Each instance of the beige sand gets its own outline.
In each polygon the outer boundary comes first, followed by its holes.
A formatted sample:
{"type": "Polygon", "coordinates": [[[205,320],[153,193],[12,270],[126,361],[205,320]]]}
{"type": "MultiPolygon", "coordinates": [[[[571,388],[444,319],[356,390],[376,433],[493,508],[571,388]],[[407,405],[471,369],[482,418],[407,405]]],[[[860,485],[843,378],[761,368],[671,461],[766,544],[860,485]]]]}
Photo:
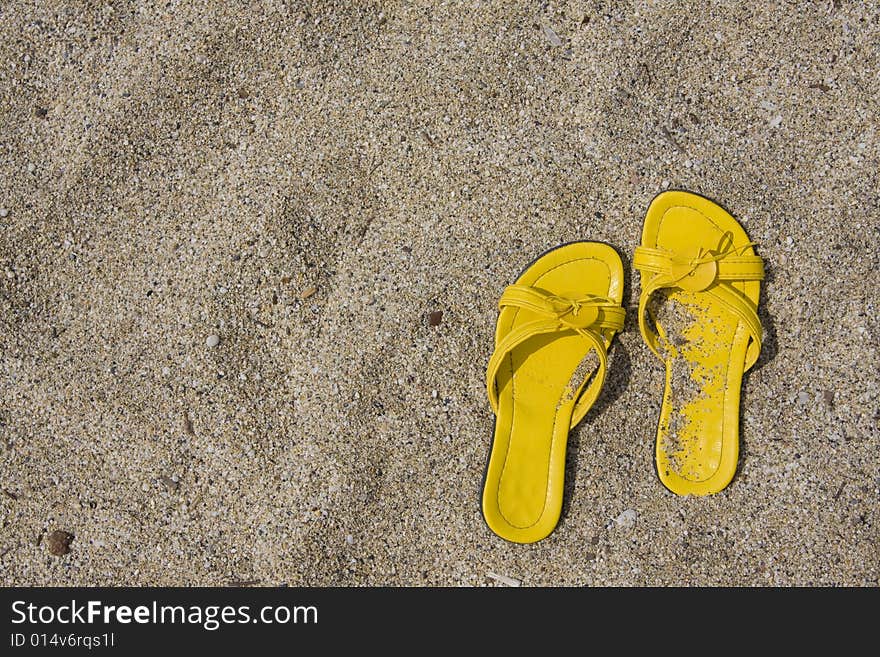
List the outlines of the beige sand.
{"type": "MultiPolygon", "coordinates": [[[[878,585],[880,502],[877,293],[880,144],[880,11],[846,0],[820,3],[520,2],[96,2],[16,1],[0,7],[0,584],[281,585],[878,585]],[[576,238],[609,241],[629,263],[649,200],[669,186],[716,198],[743,223],[769,265],[761,312],[768,336],[760,364],[743,383],[740,474],[723,493],[707,498],[676,498],[661,485],[653,469],[654,434],[664,374],[639,336],[633,313],[613,353],[608,383],[598,404],[572,436],[564,520],[549,538],[531,547],[508,544],[485,528],[478,502],[493,420],[482,386],[501,290],[539,252],[576,238]],[[51,555],[55,530],[74,534],[67,554],[51,555]]],[[[638,298],[638,275],[627,281],[630,304],[638,298]]]]}

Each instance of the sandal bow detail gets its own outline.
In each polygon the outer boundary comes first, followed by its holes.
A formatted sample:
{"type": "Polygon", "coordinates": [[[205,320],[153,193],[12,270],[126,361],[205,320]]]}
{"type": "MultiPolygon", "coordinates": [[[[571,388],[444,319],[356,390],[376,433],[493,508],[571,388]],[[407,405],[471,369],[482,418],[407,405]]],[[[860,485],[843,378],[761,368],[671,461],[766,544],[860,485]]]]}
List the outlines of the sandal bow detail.
{"type": "Polygon", "coordinates": [[[549,293],[538,288],[515,284],[507,287],[500,298],[499,309],[509,308],[521,308],[547,318],[524,324],[516,331],[509,334],[496,347],[487,367],[486,380],[488,398],[494,414],[498,412],[498,398],[496,386],[496,377],[501,363],[510,352],[525,341],[539,334],[568,330],[572,330],[588,340],[598,357],[599,365],[588,387],[580,396],[575,406],[570,425],[572,428],[581,421],[597,398],[605,379],[607,367],[607,351],[614,333],[622,329],[625,318],[625,310],[617,303],[603,297],[588,295],[575,299],[549,293]]]}
{"type": "Polygon", "coordinates": [[[747,356],[746,371],[752,366],[760,353],[763,331],[757,312],[757,305],[746,295],[729,284],[734,281],[760,281],[764,279],[763,259],[755,255],[743,255],[746,250],[751,250],[755,243],[749,241],[739,247],[735,245],[730,231],[724,233],[717,247],[711,251],[699,246],[695,257],[662,249],[639,246],[634,252],[633,264],[648,280],[642,287],[638,311],[640,332],[651,350],[663,360],[657,342],[657,337],[646,323],[647,305],[653,293],[662,288],[677,287],[693,293],[706,291],[716,297],[746,325],[751,340],[747,356]]]}

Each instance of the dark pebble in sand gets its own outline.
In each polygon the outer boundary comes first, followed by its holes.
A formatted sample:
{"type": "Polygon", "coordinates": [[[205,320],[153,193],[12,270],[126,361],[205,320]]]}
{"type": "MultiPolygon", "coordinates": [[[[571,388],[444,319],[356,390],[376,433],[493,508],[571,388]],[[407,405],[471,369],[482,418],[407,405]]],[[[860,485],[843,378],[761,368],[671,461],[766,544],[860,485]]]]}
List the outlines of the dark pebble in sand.
{"type": "Polygon", "coordinates": [[[70,545],[74,538],[74,534],[61,530],[55,530],[48,535],[46,542],[50,553],[55,556],[62,556],[70,552],[70,545]]]}

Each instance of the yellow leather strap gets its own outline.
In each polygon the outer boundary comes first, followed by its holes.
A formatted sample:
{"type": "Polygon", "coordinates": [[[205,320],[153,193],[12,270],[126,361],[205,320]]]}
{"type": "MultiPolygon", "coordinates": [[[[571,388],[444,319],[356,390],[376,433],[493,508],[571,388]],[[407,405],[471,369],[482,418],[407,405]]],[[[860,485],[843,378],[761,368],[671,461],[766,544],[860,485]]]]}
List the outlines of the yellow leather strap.
{"type": "Polygon", "coordinates": [[[581,309],[594,307],[598,316],[594,321],[590,315],[589,322],[590,327],[598,329],[610,329],[616,331],[622,329],[625,318],[625,310],[613,301],[600,297],[588,296],[578,299],[571,299],[549,294],[537,288],[521,285],[510,285],[504,291],[499,301],[499,309],[509,306],[518,307],[566,321],[574,327],[579,324],[584,324],[591,311],[587,310],[582,316],[581,309]],[[580,316],[582,320],[576,320],[580,316]]]}
{"type": "Polygon", "coordinates": [[[573,409],[571,427],[575,426],[586,414],[597,398],[603,384],[607,367],[607,350],[610,340],[601,331],[613,332],[622,329],[625,317],[625,310],[612,301],[599,297],[588,296],[578,299],[571,299],[549,294],[539,289],[521,285],[511,285],[506,288],[499,302],[499,308],[512,307],[520,308],[548,317],[523,324],[506,335],[496,346],[487,367],[486,383],[488,396],[493,412],[498,413],[498,399],[496,387],[496,377],[501,364],[512,350],[527,340],[538,335],[569,330],[575,331],[588,340],[598,356],[599,366],[591,383],[580,395],[573,409]]]}
{"type": "Polygon", "coordinates": [[[751,300],[731,285],[730,281],[747,281],[764,280],[763,260],[759,256],[738,254],[753,244],[734,247],[729,233],[725,233],[716,250],[700,250],[694,254],[679,254],[647,247],[636,247],[632,265],[641,272],[643,279],[638,311],[640,331],[650,349],[663,361],[658,344],[658,336],[647,326],[647,304],[654,292],[662,288],[676,287],[694,292],[704,291],[719,300],[728,311],[736,315],[749,331],[750,340],[746,355],[745,366],[746,371],[755,363],[761,350],[762,328],[757,312],[757,307],[751,300]],[[655,274],[648,279],[647,273],[655,274]]]}
{"type": "MultiPolygon", "coordinates": [[[[716,280],[763,280],[764,276],[763,260],[758,256],[738,256],[724,255],[717,259],[715,254],[710,252],[701,258],[691,259],[680,259],[677,264],[683,264],[695,267],[712,261],[716,261],[717,269],[716,280]]],[[[667,251],[640,246],[636,248],[634,259],[634,266],[641,270],[657,273],[670,273],[675,256],[667,251]]],[[[681,275],[687,275],[691,268],[681,275]]]]}

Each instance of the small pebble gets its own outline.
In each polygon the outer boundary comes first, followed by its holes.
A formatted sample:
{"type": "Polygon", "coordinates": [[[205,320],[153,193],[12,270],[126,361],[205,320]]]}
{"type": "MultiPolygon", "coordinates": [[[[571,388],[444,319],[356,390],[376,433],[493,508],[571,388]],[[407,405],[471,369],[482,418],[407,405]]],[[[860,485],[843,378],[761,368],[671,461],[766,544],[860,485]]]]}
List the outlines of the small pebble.
{"type": "Polygon", "coordinates": [[[314,295],[318,290],[314,287],[310,287],[302,291],[300,295],[301,299],[305,300],[314,295]]]}
{"type": "Polygon", "coordinates": [[[74,540],[74,535],[68,532],[61,530],[55,530],[48,535],[46,541],[49,552],[55,556],[62,556],[70,552],[70,543],[74,540]]]}
{"type": "Polygon", "coordinates": [[[429,326],[439,326],[442,320],[443,312],[441,311],[434,311],[429,314],[429,326]]]}
{"type": "Polygon", "coordinates": [[[637,513],[634,509],[627,509],[620,514],[615,520],[615,525],[626,528],[631,527],[636,523],[637,513]]]}
{"type": "Polygon", "coordinates": [[[811,398],[808,392],[804,391],[800,391],[797,398],[799,404],[803,406],[807,405],[810,401],[811,398]]]}
{"type": "Polygon", "coordinates": [[[4,218],[7,217],[8,213],[8,210],[5,208],[0,208],[0,218],[4,218]]]}
{"type": "Polygon", "coordinates": [[[556,47],[561,46],[563,42],[554,30],[546,24],[542,24],[542,29],[545,37],[552,47],[556,47]]]}
{"type": "Polygon", "coordinates": [[[497,581],[510,587],[521,587],[521,580],[511,577],[504,575],[491,572],[487,572],[486,575],[490,578],[497,581]]]}
{"type": "Polygon", "coordinates": [[[161,476],[159,479],[160,483],[170,492],[176,492],[179,488],[179,483],[176,479],[169,477],[165,476],[161,476]]]}
{"type": "Polygon", "coordinates": [[[185,412],[183,416],[183,427],[186,434],[191,435],[195,435],[194,427],[192,421],[187,412],[185,412]]]}
{"type": "Polygon", "coordinates": [[[28,163],[27,167],[27,171],[30,173],[32,173],[35,171],[36,167],[33,163],[28,163]]]}
{"type": "Polygon", "coordinates": [[[220,337],[216,334],[211,334],[206,339],[206,346],[210,348],[216,347],[220,341],[220,337]]]}

